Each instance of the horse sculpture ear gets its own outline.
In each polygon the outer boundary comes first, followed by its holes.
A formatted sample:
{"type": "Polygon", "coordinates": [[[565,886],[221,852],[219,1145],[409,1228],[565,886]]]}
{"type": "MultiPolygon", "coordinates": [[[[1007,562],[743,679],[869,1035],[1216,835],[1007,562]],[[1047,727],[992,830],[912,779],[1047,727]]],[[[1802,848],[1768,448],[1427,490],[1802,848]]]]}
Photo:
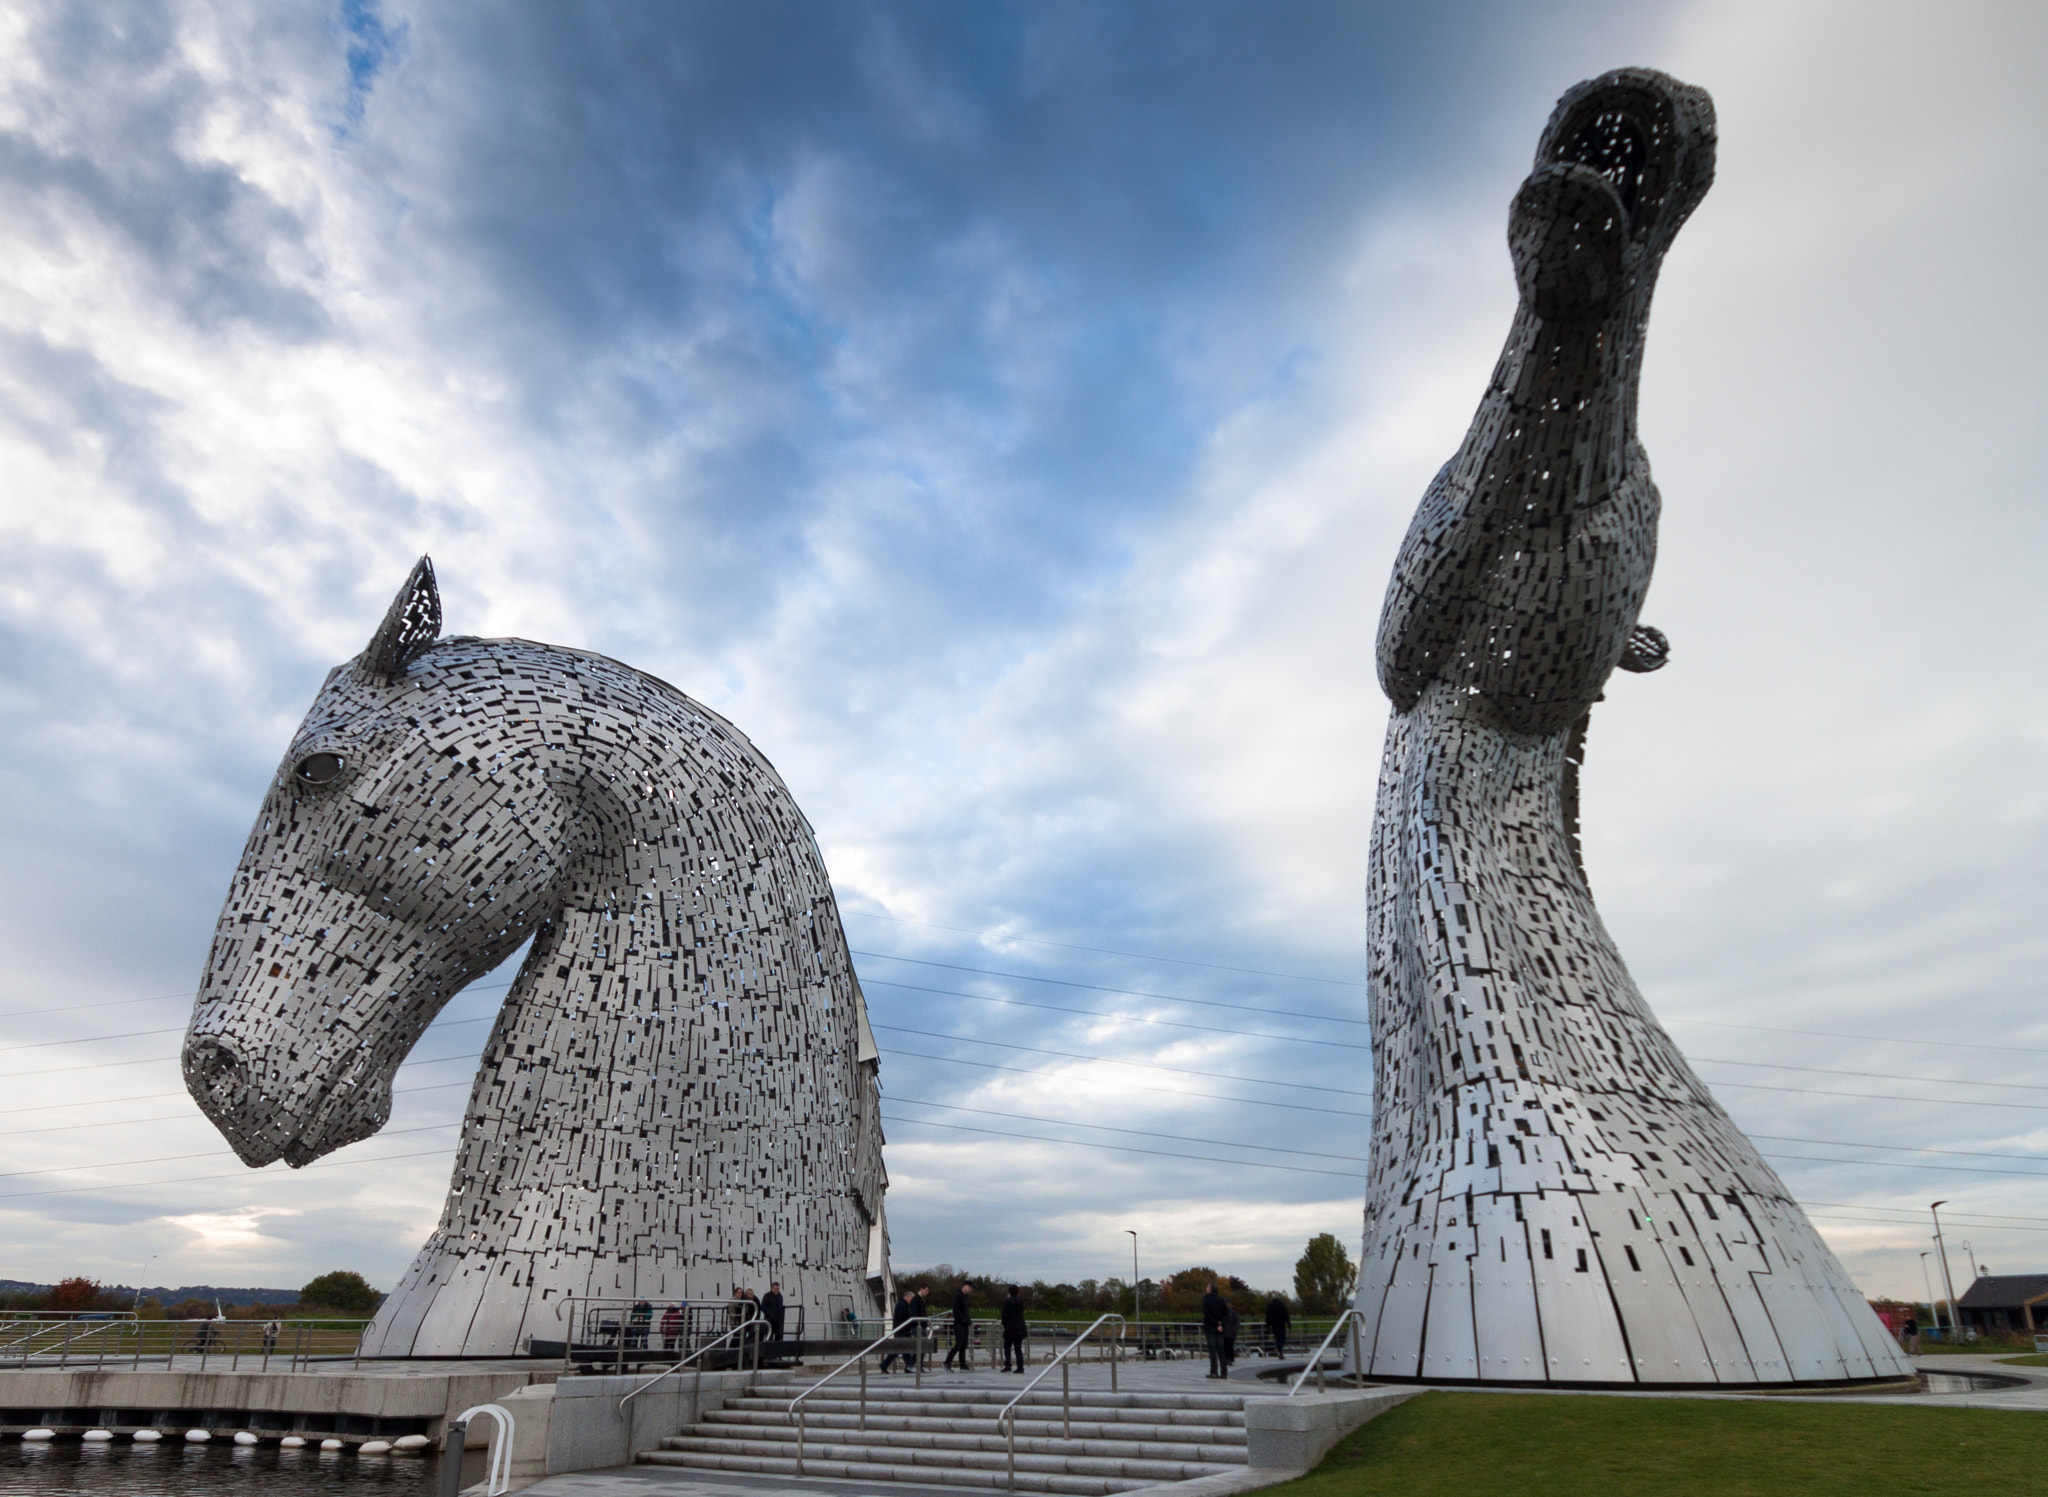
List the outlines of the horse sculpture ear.
{"type": "Polygon", "coordinates": [[[431,560],[423,554],[394,599],[388,611],[361,658],[363,670],[394,681],[403,675],[408,665],[431,646],[440,632],[442,612],[431,560]]]}

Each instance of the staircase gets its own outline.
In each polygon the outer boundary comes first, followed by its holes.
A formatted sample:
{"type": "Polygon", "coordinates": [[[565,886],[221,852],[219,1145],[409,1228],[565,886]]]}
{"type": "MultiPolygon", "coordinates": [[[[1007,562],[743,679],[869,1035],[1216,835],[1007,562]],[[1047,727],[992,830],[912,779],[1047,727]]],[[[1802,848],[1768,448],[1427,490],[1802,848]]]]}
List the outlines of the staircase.
{"type": "MultiPolygon", "coordinates": [[[[1072,1395],[1070,1435],[1063,1431],[1059,1392],[1035,1391],[1017,1406],[1015,1490],[1093,1497],[1241,1469],[1248,1461],[1242,1394],[1077,1391],[1072,1395]]],[[[1006,1489],[1009,1485],[1008,1437],[996,1418],[1010,1395],[1009,1388],[880,1388],[869,1393],[864,1431],[856,1389],[836,1386],[805,1401],[805,1476],[1006,1489]]],[[[753,1389],[637,1458],[641,1464],[797,1476],[797,1426],[787,1406],[802,1385],[753,1389]]]]}

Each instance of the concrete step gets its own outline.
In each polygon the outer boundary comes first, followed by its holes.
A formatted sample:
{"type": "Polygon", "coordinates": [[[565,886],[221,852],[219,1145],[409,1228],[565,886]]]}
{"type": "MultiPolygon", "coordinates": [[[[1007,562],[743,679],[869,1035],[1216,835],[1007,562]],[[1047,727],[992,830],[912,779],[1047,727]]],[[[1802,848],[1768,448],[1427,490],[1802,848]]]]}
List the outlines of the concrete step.
{"type": "MultiPolygon", "coordinates": [[[[1007,1467],[999,1471],[973,1470],[937,1466],[893,1465],[879,1462],[830,1460],[809,1454],[808,1448],[801,1475],[811,1477],[980,1488],[1003,1490],[1011,1485],[1007,1467]]],[[[722,1454],[659,1450],[638,1455],[640,1464],[793,1477],[799,1474],[794,1457],[722,1454]]],[[[1157,1484],[1151,1479],[1050,1474],[1023,1470],[1021,1464],[1014,1481],[1017,1491],[1058,1494],[1062,1497],[1107,1497],[1157,1484]]]]}
{"type": "MultiPolygon", "coordinates": [[[[1016,1420],[1018,1437],[1071,1437],[1081,1439],[1184,1442],[1196,1441],[1206,1445],[1244,1447],[1249,1436],[1242,1426],[1139,1422],[1132,1411],[1115,1411],[1126,1417],[1107,1421],[1079,1416],[1065,1426],[1047,1410],[1016,1420]]],[[[992,1417],[929,1413],[921,1415],[881,1414],[871,1407],[866,1417],[865,1429],[929,1434],[996,1432],[998,1422],[992,1417]]],[[[703,1423],[785,1429],[794,1427],[794,1416],[779,1408],[732,1408],[707,1411],[703,1423]]],[[[804,1405],[806,1426],[810,1430],[858,1430],[863,1427],[857,1411],[823,1411],[804,1405]]]]}
{"type": "MultiPolygon", "coordinates": [[[[1168,1424],[1207,1428],[1244,1428],[1241,1397],[1228,1404],[1190,1408],[1176,1402],[1146,1403],[1110,1403],[1088,1400],[1077,1393],[1070,1406],[1078,1414],[1100,1423],[1168,1424]]],[[[866,1406],[870,1416],[992,1419],[998,1416],[1009,1401],[966,1391],[949,1398],[912,1398],[893,1388],[885,1396],[871,1388],[866,1406]]],[[[836,1389],[804,1399],[804,1407],[811,1415],[857,1413],[861,1405],[856,1391],[842,1397],[836,1389]]],[[[749,1394],[729,1402],[727,1408],[749,1411],[780,1411],[789,1409],[794,1396],[749,1394]]],[[[1062,1406],[1056,1393],[1047,1398],[1032,1397],[1016,1405],[1020,1418],[1052,1417],[1062,1406]]]]}
{"type": "MultiPolygon", "coordinates": [[[[1149,1440],[1089,1437],[1077,1427],[1072,1437],[1064,1437],[1056,1425],[1018,1428],[1016,1446],[1019,1456],[1078,1456],[1221,1465],[1244,1465],[1248,1457],[1245,1445],[1211,1445],[1182,1440],[1149,1440]]],[[[806,1427],[806,1446],[856,1446],[899,1451],[1008,1452],[1009,1440],[989,1425],[980,1430],[910,1431],[876,1429],[870,1429],[806,1427]]],[[[795,1425],[768,1426],[707,1420],[670,1439],[707,1439],[725,1444],[737,1441],[760,1447],[795,1445],[795,1425]]],[[[671,1448],[690,1448],[664,1441],[671,1448]]]]}
{"type": "MultiPolygon", "coordinates": [[[[885,1467],[966,1473],[979,1471],[1007,1476],[1011,1461],[1005,1451],[974,1451],[898,1445],[867,1445],[818,1440],[806,1442],[805,1464],[832,1462],[860,1468],[885,1467]]],[[[1153,1483],[1174,1482],[1236,1469],[1221,1462],[1159,1460],[1071,1453],[1027,1454],[1020,1448],[1015,1460],[1017,1472],[1053,1476],[1079,1476],[1153,1483]]],[[[795,1442],[770,1442],[685,1435],[664,1439],[659,1450],[645,1453],[640,1460],[650,1464],[666,1464],[659,1458],[670,1454],[700,1456],[743,1456],[786,1461],[794,1475],[795,1442]]]]}
{"type": "MultiPolygon", "coordinates": [[[[1241,1413],[1245,1394],[1206,1392],[1142,1392],[1075,1389],[1070,1398],[1074,1406],[1104,1409],[1199,1410],[1241,1413]]],[[[892,1401],[951,1404],[1006,1403],[1016,1394],[1014,1388],[994,1379],[985,1386],[917,1388],[908,1378],[894,1377],[869,1379],[869,1404],[884,1396],[892,1401]]],[[[1060,1388],[1050,1378],[1026,1395],[1020,1406],[1061,1403],[1060,1388]]],[[[830,1385],[830,1391],[815,1394],[808,1402],[855,1395],[858,1384],[842,1376],[830,1385]]],[[[777,1388],[777,1396],[793,1397],[818,1384],[794,1381],[777,1388]]]]}

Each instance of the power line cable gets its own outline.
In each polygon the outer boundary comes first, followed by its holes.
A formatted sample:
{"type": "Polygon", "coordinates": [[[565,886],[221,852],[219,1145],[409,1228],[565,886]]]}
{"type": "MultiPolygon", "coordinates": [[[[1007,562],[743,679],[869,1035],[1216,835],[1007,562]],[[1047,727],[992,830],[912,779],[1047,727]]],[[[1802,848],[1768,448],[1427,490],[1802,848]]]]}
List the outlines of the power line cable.
{"type": "Polygon", "coordinates": [[[1961,1157],[2008,1159],[2020,1161],[2048,1163],[2048,1156],[2033,1154],[2017,1154],[2005,1152],[1967,1151],[1917,1146],[1903,1146],[1786,1136],[1749,1133],[1748,1138],[1826,1146],[1868,1148],[1899,1152],[1911,1152],[1950,1155],[1961,1157]]]}
{"type": "Polygon", "coordinates": [[[975,1044],[1067,1059],[1119,1065],[1292,1089],[1327,1092],[1340,1095],[1370,1098],[1370,1092],[1319,1086],[1306,1083],[1277,1081],[1228,1073],[1216,1073],[1149,1062],[1140,1062],[1074,1052],[1064,1052],[984,1039],[883,1024],[871,1024],[872,1028],[883,1032],[910,1034],[928,1040],[942,1040],[975,1044]]]}
{"type": "Polygon", "coordinates": [[[1921,1083],[2041,1091],[2048,1091],[2048,1084],[2019,1084],[1886,1073],[1871,1073],[1777,1063],[1742,1061],[1705,1057],[1690,1057],[1692,1063],[1787,1070],[1805,1073],[1864,1079],[1895,1079],[1921,1083]]]}
{"type": "Polygon", "coordinates": [[[1352,1163],[1358,1162],[1355,1154],[1334,1154],[1156,1132],[997,1111],[893,1096],[889,1099],[892,1103],[930,1107],[977,1115],[1043,1124],[1072,1127],[1213,1146],[1247,1149],[1329,1159],[1352,1163]]]}
{"type": "Polygon", "coordinates": [[[1848,1160],[1819,1156],[1771,1153],[1759,1151],[1766,1159],[1817,1162],[1851,1166],[1894,1169],[1901,1168],[1948,1173],[1978,1173],[2048,1179],[2048,1171],[2021,1171],[1973,1166],[1921,1164],[1905,1161],[1848,1160]]]}
{"type": "MultiPolygon", "coordinates": [[[[220,1180],[246,1180],[259,1177],[271,1182],[288,1177],[282,1174],[263,1174],[245,1169],[241,1171],[197,1177],[178,1177],[170,1179],[91,1186],[55,1188],[48,1190],[9,1193],[0,1196],[0,1205],[11,1201],[56,1194],[87,1193],[111,1190],[147,1189],[170,1185],[220,1180]]],[[[297,1173],[318,1169],[343,1168],[430,1157],[447,1157],[444,1148],[410,1153],[361,1159],[320,1161],[303,1167],[297,1173]]]]}
{"type": "Polygon", "coordinates": [[[1716,1080],[1709,1083],[1712,1087],[1766,1090],[1812,1096],[1881,1100],[1928,1105],[1965,1106],[2025,1110],[2048,1110],[2048,1104],[2033,1104],[1987,1100],[1904,1097],[1893,1094],[1871,1094],[1856,1092],[1844,1092],[1802,1087],[1776,1086],[1760,1083],[1744,1083],[1716,1080]]]}
{"type": "Polygon", "coordinates": [[[1295,1043],[1327,1048],[1342,1048],[1370,1052],[1371,1045],[1208,1026],[1123,1013],[1076,1009],[1018,999],[932,988],[880,979],[868,979],[863,986],[881,986],[990,1003],[1103,1019],[1193,1030],[1203,1032],[1295,1043]]]}
{"type": "MultiPolygon", "coordinates": [[[[119,1119],[88,1123],[78,1123],[51,1127],[0,1131],[0,1137],[22,1137],[54,1132],[148,1124],[165,1121],[193,1120],[208,1121],[203,1114],[195,1109],[187,1112],[137,1119],[119,1119]]],[[[472,1082],[459,1081],[422,1087],[394,1088],[393,1095],[397,1096],[471,1086],[472,1082]]],[[[187,1095],[183,1093],[162,1094],[172,1096],[187,1095]]],[[[138,1099],[113,1099],[118,1100],[142,1100],[138,1099]]]]}
{"type": "Polygon", "coordinates": [[[1323,1014],[1152,993],[1029,974],[1021,974],[880,953],[852,950],[852,956],[884,959],[924,966],[1015,980],[1030,981],[1100,992],[1275,1016],[1304,1018],[1308,1020],[1370,1027],[1367,1020],[1323,1014]]]}
{"type": "Polygon", "coordinates": [[[1321,1175],[1362,1180],[1368,1177],[1359,1174],[1261,1161],[1244,1161],[1147,1149],[1131,1146],[1047,1137],[908,1117],[890,1117],[884,1114],[887,1121],[956,1131],[1043,1142],[1071,1147],[1082,1147],[1108,1151],[1130,1153],[1208,1163],[1321,1175]]]}
{"type": "Polygon", "coordinates": [[[1366,982],[1246,968],[1186,959],[1134,953],[1019,936],[991,931],[980,931],[913,920],[866,911],[841,911],[842,915],[850,915],[931,929],[937,929],[989,939],[1123,957],[1143,961],[1162,962],[1244,974],[1359,988],[1367,987],[1366,982]]]}
{"type": "MultiPolygon", "coordinates": [[[[166,1162],[173,1162],[191,1159],[232,1155],[233,1150],[213,1150],[200,1153],[146,1159],[51,1167],[28,1170],[0,1172],[0,1179],[52,1173],[66,1173],[89,1169],[119,1168],[166,1162]]],[[[381,1130],[377,1136],[396,1136],[443,1129],[458,1126],[460,1120],[397,1130],[381,1130]]]]}
{"type": "Polygon", "coordinates": [[[1995,1045],[1893,1036],[1876,1036],[1740,1024],[1723,1021],[1711,1021],[1689,1018],[1676,1018],[1666,1022],[1727,1029],[1780,1034],[1928,1047],[1961,1048],[1990,1051],[2002,1054],[2048,1054],[2048,1049],[2031,1048],[2007,1045],[1995,1045]]]}
{"type": "MultiPolygon", "coordinates": [[[[1837,1209],[1896,1212],[1924,1218],[1926,1209],[1917,1207],[1898,1208],[1867,1203],[1843,1203],[1815,1201],[1808,1204],[1837,1209]]],[[[1951,1213],[1951,1220],[1958,1225],[1971,1225],[1962,1218],[1969,1217],[1984,1218],[1995,1222],[2002,1221],[2039,1223],[2048,1224],[2048,1217],[2014,1216],[1996,1216],[1991,1213],[1956,1211],[1951,1213]]]]}
{"type": "MultiPolygon", "coordinates": [[[[1805,1213],[1810,1220],[1817,1220],[1866,1225],[1877,1225],[1907,1227],[1913,1224],[1860,1217],[1850,1217],[1810,1211],[1805,1213]]],[[[2048,1227],[1997,1226],[1978,1223],[1970,1226],[1972,1232],[1992,1231],[2048,1234],[2048,1227]]]]}
{"type": "MultiPolygon", "coordinates": [[[[1146,1091],[1177,1098],[1189,1098],[1310,1112],[1345,1117],[1370,1119],[1371,1113],[1352,1110],[1316,1107],[1257,1098],[1242,1098],[1156,1087],[1125,1081],[1117,1084],[1125,1088],[1146,1091]]],[[[888,1053],[893,1057],[908,1057],[977,1068],[999,1070],[1051,1080],[1060,1079],[1060,1073],[1042,1069],[975,1061],[957,1057],[938,1056],[892,1048],[888,1053]]],[[[1136,1064],[1128,1061],[1116,1064],[1136,1064]]]]}

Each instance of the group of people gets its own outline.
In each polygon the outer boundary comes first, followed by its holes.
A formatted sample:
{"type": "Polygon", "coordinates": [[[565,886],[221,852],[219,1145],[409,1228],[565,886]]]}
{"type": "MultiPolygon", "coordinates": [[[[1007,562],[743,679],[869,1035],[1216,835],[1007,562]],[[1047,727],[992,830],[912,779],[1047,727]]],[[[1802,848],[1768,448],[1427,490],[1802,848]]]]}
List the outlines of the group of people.
{"type": "MultiPolygon", "coordinates": [[[[1021,1373],[1025,1370],[1025,1345],[1028,1334],[1020,1286],[1011,1285],[998,1313],[1002,1336],[1003,1371],[1021,1373]]],[[[973,1326],[973,1283],[964,1279],[956,1290],[951,1309],[952,1340],[943,1365],[946,1370],[971,1370],[973,1326]]],[[[892,1309],[892,1331],[896,1334],[918,1334],[933,1319],[930,1308],[931,1290],[927,1284],[916,1288],[904,1287],[892,1309]]],[[[884,1354],[880,1370],[887,1374],[899,1360],[907,1374],[918,1371],[918,1351],[884,1354]]]]}
{"type": "MultiPolygon", "coordinates": [[[[1201,1302],[1202,1327],[1209,1358],[1208,1378],[1227,1378],[1236,1357],[1236,1344],[1241,1326],[1240,1314],[1224,1295],[1220,1282],[1212,1282],[1201,1302]]],[[[1291,1324],[1291,1312],[1285,1299],[1275,1293],[1265,1307],[1264,1321],[1274,1343],[1276,1357],[1284,1357],[1286,1340],[1291,1324]]]]}
{"type": "MultiPolygon", "coordinates": [[[[677,1350],[688,1334],[687,1301],[672,1302],[662,1311],[657,1324],[653,1303],[643,1299],[633,1304],[624,1326],[625,1346],[629,1349],[648,1349],[651,1335],[658,1332],[663,1350],[677,1350]]],[[[786,1305],[778,1282],[773,1282],[765,1295],[756,1296],[751,1289],[737,1289],[733,1299],[725,1305],[729,1328],[760,1321],[770,1342],[785,1340],[786,1305]]]]}

